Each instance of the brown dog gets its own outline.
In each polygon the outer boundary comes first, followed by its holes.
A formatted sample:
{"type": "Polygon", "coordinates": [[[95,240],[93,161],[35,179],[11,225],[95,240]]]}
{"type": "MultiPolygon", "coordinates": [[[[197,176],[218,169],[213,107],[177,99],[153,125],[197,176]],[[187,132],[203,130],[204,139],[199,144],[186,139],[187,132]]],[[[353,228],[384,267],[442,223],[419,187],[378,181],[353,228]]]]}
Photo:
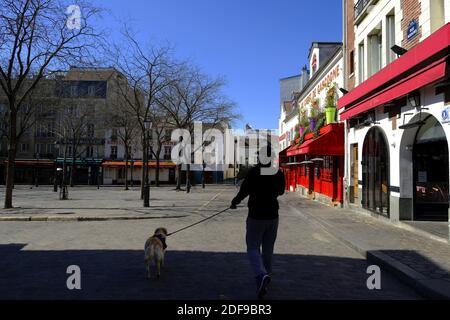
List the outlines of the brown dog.
{"type": "Polygon", "coordinates": [[[168,234],[167,229],[161,227],[156,229],[154,235],[148,238],[145,244],[145,254],[144,259],[147,272],[147,278],[150,278],[150,267],[151,261],[154,261],[156,266],[156,275],[158,279],[160,276],[160,271],[162,266],[164,266],[164,258],[166,247],[167,247],[165,242],[168,234]]]}

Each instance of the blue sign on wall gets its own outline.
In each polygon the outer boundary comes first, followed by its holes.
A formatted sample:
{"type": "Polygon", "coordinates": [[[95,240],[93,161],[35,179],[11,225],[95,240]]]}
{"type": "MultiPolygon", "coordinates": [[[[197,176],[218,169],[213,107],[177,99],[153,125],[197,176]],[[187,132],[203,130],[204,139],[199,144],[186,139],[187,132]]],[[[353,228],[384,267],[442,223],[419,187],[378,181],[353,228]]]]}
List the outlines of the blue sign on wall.
{"type": "Polygon", "coordinates": [[[446,123],[450,122],[450,107],[446,107],[446,108],[442,110],[441,115],[441,119],[442,123],[446,123]]]}
{"type": "Polygon", "coordinates": [[[407,38],[408,40],[412,39],[416,34],[417,36],[418,30],[418,25],[417,20],[413,19],[409,24],[408,26],[407,33],[407,38]]]}

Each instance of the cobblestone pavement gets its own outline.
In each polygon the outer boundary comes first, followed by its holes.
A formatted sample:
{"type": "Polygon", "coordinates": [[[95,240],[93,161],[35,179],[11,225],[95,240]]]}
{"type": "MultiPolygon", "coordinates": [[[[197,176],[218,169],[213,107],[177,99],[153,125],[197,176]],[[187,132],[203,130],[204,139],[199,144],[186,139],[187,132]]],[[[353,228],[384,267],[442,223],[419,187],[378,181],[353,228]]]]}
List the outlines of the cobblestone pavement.
{"type": "MultiPolygon", "coordinates": [[[[206,190],[196,189],[189,195],[179,192],[176,198],[169,187],[153,193],[166,207],[165,212],[187,215],[181,218],[170,219],[88,222],[0,222],[0,299],[71,299],[75,298],[86,299],[255,299],[255,284],[246,258],[244,240],[246,207],[228,212],[204,223],[169,237],[166,264],[160,279],[146,279],[143,261],[143,243],[156,227],[165,226],[170,232],[206,217],[228,206],[236,190],[232,187],[209,186],[206,190]],[[66,287],[66,268],[73,263],[81,268],[81,291],[69,291],[66,287]]],[[[368,264],[361,255],[338,240],[312,219],[292,208],[289,196],[281,200],[279,233],[274,261],[274,276],[267,299],[421,299],[419,295],[382,269],[382,290],[368,290],[366,286],[368,264]]],[[[127,204],[126,200],[115,200],[111,207],[119,208],[120,203],[127,204]]],[[[157,209],[150,208],[149,214],[157,209]]],[[[120,191],[112,197],[119,197],[120,191]]],[[[38,201],[38,194],[33,197],[38,201]]]]}
{"type": "Polygon", "coordinates": [[[428,279],[432,280],[437,279],[450,283],[450,246],[443,242],[434,240],[412,231],[403,229],[385,221],[360,213],[356,213],[349,210],[330,208],[315,202],[301,199],[294,193],[289,193],[284,198],[284,204],[308,218],[319,221],[330,231],[335,231],[334,235],[340,234],[340,240],[344,239],[350,243],[356,244],[358,248],[367,251],[376,251],[388,255],[422,275],[424,280],[428,279]]]}

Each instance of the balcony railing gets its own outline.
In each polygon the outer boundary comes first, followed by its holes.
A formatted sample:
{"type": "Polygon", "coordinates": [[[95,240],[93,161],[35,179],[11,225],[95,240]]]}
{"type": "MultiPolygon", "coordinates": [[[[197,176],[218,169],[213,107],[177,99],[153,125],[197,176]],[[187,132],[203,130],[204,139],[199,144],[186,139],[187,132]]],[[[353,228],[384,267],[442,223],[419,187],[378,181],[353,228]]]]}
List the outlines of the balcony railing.
{"type": "Polygon", "coordinates": [[[368,8],[377,2],[379,1],[377,0],[358,0],[354,7],[354,16],[355,24],[359,23],[362,19],[368,12],[368,8]]]}
{"type": "Polygon", "coordinates": [[[360,16],[363,11],[367,6],[370,1],[371,0],[358,0],[354,7],[354,18],[355,20],[360,16]]]}

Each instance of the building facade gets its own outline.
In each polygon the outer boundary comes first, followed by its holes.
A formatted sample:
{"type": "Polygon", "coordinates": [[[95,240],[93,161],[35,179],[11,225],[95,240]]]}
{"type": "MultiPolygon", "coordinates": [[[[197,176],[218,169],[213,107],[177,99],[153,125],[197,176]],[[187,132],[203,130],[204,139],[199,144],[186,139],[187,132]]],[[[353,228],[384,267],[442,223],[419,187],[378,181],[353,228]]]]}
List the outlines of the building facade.
{"type": "Polygon", "coordinates": [[[395,221],[431,220],[449,222],[449,151],[448,140],[450,136],[450,83],[449,79],[450,31],[450,0],[345,0],[344,5],[344,41],[345,81],[344,86],[349,92],[338,100],[339,118],[345,122],[346,141],[345,196],[349,206],[365,210],[395,221]]]}
{"type": "Polygon", "coordinates": [[[291,101],[283,101],[280,117],[280,165],[286,176],[287,191],[296,192],[303,196],[333,205],[340,205],[343,201],[344,149],[344,131],[343,125],[337,122],[336,111],[336,100],[342,93],[338,90],[343,87],[344,78],[342,42],[313,42],[308,53],[309,71],[304,69],[303,74],[308,74],[308,79],[298,91],[293,91],[291,101]],[[326,108],[333,109],[326,117],[326,108]]]}

